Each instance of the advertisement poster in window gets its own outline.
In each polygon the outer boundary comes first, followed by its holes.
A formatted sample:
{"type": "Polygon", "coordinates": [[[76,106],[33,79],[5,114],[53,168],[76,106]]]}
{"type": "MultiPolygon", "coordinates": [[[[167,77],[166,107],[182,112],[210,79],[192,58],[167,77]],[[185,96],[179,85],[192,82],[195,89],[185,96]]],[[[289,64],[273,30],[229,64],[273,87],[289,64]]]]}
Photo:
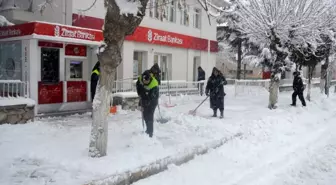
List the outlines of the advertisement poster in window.
{"type": "Polygon", "coordinates": [[[63,82],[54,83],[50,84],[46,84],[43,82],[39,82],[38,85],[38,104],[50,104],[63,103],[63,82]]]}
{"type": "Polygon", "coordinates": [[[87,82],[85,81],[67,81],[67,102],[83,102],[87,101],[87,82]]]}

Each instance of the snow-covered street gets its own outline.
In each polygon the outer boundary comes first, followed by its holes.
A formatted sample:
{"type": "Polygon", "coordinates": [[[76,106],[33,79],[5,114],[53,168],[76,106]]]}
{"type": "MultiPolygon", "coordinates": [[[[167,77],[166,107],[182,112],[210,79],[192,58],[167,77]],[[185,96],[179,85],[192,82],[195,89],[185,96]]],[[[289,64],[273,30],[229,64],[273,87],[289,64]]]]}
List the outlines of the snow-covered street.
{"type": "Polygon", "coordinates": [[[194,160],[180,167],[172,166],[167,171],[136,183],[136,185],[173,184],[193,185],[198,184],[207,184],[218,185],[222,184],[231,185],[300,185],[333,185],[336,181],[336,137],[335,133],[336,125],[336,115],[335,96],[328,100],[322,98],[315,101],[307,108],[298,108],[280,109],[273,112],[269,112],[262,118],[243,123],[247,125],[241,127],[244,131],[243,137],[231,141],[220,148],[211,152],[207,155],[200,156],[194,160]],[[276,114],[282,115],[281,119],[276,114]]]}
{"type": "Polygon", "coordinates": [[[278,110],[268,110],[267,105],[267,92],[251,95],[233,96],[233,87],[227,86],[226,90],[227,94],[225,101],[225,119],[210,118],[211,112],[208,102],[199,109],[196,117],[187,115],[188,111],[196,107],[204,98],[199,96],[184,96],[174,97],[172,102],[178,105],[173,108],[160,107],[164,117],[170,117],[171,121],[166,124],[155,123],[154,139],[150,139],[142,133],[141,117],[139,112],[119,111],[117,115],[109,117],[109,133],[108,156],[97,159],[88,158],[88,144],[91,118],[89,114],[57,118],[40,119],[26,125],[0,125],[0,184],[9,185],[13,184],[36,185],[44,184],[63,185],[82,184],[120,172],[138,167],[162,158],[176,154],[200,145],[239,133],[243,134],[241,138],[236,138],[218,149],[199,157],[179,167],[171,166],[169,170],[136,183],[137,185],[148,184],[215,184],[255,185],[280,184],[330,184],[336,180],[335,176],[336,159],[334,155],[336,144],[334,133],[336,120],[336,98],[333,93],[328,99],[320,94],[317,89],[313,90],[312,97],[313,101],[308,103],[307,107],[290,107],[290,92],[280,93],[278,110]]]}

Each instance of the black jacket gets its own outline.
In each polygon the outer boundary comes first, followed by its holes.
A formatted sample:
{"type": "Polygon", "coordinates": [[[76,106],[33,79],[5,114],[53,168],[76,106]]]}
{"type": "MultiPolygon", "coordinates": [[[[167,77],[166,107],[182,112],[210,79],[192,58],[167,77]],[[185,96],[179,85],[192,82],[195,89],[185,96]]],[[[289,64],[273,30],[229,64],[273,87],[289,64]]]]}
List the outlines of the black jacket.
{"type": "Polygon", "coordinates": [[[205,72],[202,68],[199,72],[198,70],[198,81],[206,80],[205,79],[205,72]]]}
{"type": "Polygon", "coordinates": [[[158,64],[157,63],[155,64],[151,67],[150,71],[153,75],[157,81],[160,86],[161,84],[161,71],[158,64]]]}
{"type": "Polygon", "coordinates": [[[158,104],[159,92],[158,83],[156,79],[152,77],[150,83],[147,85],[143,84],[142,81],[142,77],[140,76],[137,81],[136,84],[137,93],[140,98],[140,100],[139,105],[143,107],[156,107],[158,104]]]}
{"type": "Polygon", "coordinates": [[[96,90],[96,88],[99,78],[100,75],[96,73],[97,70],[99,74],[100,72],[100,62],[98,61],[95,65],[93,69],[92,68],[91,79],[91,84],[90,89],[92,94],[94,95],[96,90]]]}
{"type": "Polygon", "coordinates": [[[208,80],[206,87],[206,94],[210,93],[210,97],[223,97],[225,96],[224,87],[227,83],[227,82],[224,76],[220,74],[216,76],[212,75],[208,80]]]}
{"type": "Polygon", "coordinates": [[[304,86],[303,81],[301,77],[297,75],[297,76],[294,77],[293,82],[293,88],[295,92],[303,92],[304,90],[304,86]]]}

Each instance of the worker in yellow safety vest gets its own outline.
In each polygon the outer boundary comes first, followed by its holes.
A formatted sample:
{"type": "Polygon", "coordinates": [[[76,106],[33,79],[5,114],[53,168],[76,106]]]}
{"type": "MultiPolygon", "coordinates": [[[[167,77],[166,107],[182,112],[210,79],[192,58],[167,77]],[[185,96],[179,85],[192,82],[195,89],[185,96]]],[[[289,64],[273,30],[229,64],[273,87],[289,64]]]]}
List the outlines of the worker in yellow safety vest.
{"type": "Polygon", "coordinates": [[[155,110],[158,105],[159,91],[159,86],[158,82],[148,69],[141,76],[140,75],[136,84],[137,93],[140,98],[139,106],[140,105],[142,109],[142,115],[144,120],[146,124],[146,132],[151,138],[153,135],[153,130],[154,114],[155,110]]]}
{"type": "Polygon", "coordinates": [[[100,72],[100,62],[98,61],[95,65],[92,70],[91,77],[91,89],[90,87],[91,93],[91,97],[92,103],[95,95],[97,85],[99,80],[100,72]]]}

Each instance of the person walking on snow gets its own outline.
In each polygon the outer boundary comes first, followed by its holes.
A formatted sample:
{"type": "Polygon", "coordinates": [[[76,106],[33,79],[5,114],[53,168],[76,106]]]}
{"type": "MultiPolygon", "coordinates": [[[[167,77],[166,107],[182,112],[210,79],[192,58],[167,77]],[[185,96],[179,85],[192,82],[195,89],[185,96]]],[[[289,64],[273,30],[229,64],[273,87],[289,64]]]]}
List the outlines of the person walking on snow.
{"type": "Polygon", "coordinates": [[[203,91],[204,83],[200,82],[201,81],[205,80],[205,72],[201,67],[200,65],[198,68],[198,77],[197,81],[199,82],[198,84],[198,88],[201,96],[203,96],[203,91]]]}
{"type": "Polygon", "coordinates": [[[206,95],[209,96],[210,96],[210,108],[213,109],[214,115],[213,113],[213,117],[217,117],[217,111],[219,108],[220,112],[220,118],[223,118],[224,114],[224,96],[226,95],[224,91],[224,85],[228,84],[225,78],[221,72],[215,67],[214,67],[212,71],[212,73],[209,79],[208,80],[206,87],[206,95]]]}
{"type": "Polygon", "coordinates": [[[304,89],[304,85],[302,79],[300,75],[300,72],[297,71],[293,73],[294,78],[293,81],[293,89],[294,91],[292,95],[292,102],[291,106],[296,106],[296,97],[298,96],[302,104],[302,106],[306,106],[306,103],[303,95],[304,89]]]}
{"type": "Polygon", "coordinates": [[[158,83],[158,85],[161,85],[161,71],[158,64],[156,62],[150,69],[150,73],[154,75],[152,76],[154,76],[158,83]]]}
{"type": "Polygon", "coordinates": [[[93,102],[96,91],[96,88],[99,80],[100,72],[100,62],[98,61],[95,65],[92,70],[91,77],[91,88],[90,86],[91,94],[91,101],[93,102]]]}
{"type": "Polygon", "coordinates": [[[146,70],[138,79],[136,83],[136,85],[137,93],[140,98],[139,105],[141,108],[143,118],[146,124],[146,134],[148,134],[150,138],[151,137],[153,136],[153,131],[154,113],[156,108],[158,104],[159,92],[158,85],[159,85],[157,80],[156,80],[154,76],[152,76],[150,71],[146,70]]]}

